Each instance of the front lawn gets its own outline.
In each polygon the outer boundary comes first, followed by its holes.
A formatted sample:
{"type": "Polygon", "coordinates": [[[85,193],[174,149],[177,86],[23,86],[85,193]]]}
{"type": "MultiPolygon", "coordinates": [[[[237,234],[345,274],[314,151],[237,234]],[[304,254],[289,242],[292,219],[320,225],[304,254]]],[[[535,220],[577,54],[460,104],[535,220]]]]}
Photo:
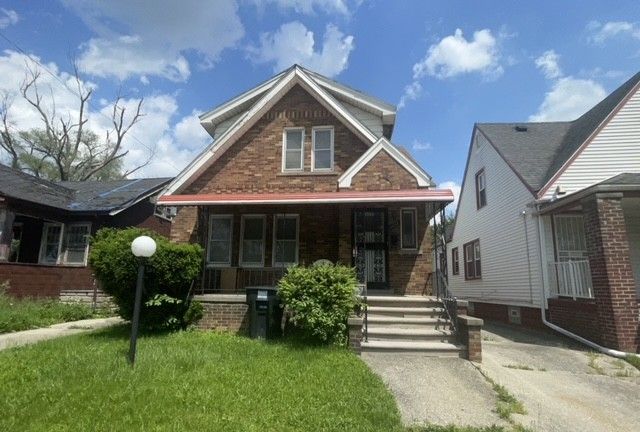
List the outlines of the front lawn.
{"type": "Polygon", "coordinates": [[[402,431],[399,414],[392,396],[381,381],[355,356],[345,349],[303,346],[285,342],[264,343],[237,336],[193,331],[143,337],[139,340],[136,366],[132,369],[126,362],[128,328],[121,327],[97,333],[73,336],[6,351],[0,353],[0,430],[38,431],[43,430],[68,431],[90,430],[99,431],[147,430],[160,431],[402,431]]]}
{"type": "Polygon", "coordinates": [[[101,310],[93,311],[90,306],[83,304],[66,304],[53,299],[17,299],[4,294],[0,285],[0,334],[10,332],[19,331],[42,327],[46,327],[53,324],[105,316],[110,314],[106,311],[101,310]]]}

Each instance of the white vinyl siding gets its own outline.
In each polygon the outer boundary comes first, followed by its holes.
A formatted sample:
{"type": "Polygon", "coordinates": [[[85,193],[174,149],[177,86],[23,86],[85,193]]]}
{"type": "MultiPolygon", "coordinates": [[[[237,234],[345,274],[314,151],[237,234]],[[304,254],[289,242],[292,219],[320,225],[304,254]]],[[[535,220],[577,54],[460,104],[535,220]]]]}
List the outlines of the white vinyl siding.
{"type": "Polygon", "coordinates": [[[637,91],[596,136],[545,193],[544,198],[552,198],[558,184],[569,194],[580,190],[622,173],[640,172],[640,91],[637,91]]]}
{"type": "Polygon", "coordinates": [[[227,131],[241,116],[245,114],[245,112],[240,112],[242,113],[237,114],[230,118],[219,123],[215,128],[214,136],[213,137],[215,141],[227,131]]]}
{"type": "Polygon", "coordinates": [[[481,145],[471,152],[458,209],[458,214],[452,241],[448,245],[447,251],[450,258],[453,247],[458,248],[460,259],[460,271],[458,275],[453,275],[452,265],[448,266],[450,288],[456,297],[476,301],[538,307],[541,278],[537,226],[537,218],[531,216],[531,208],[527,206],[533,201],[534,197],[489,143],[480,134],[478,140],[481,145]],[[477,239],[480,241],[482,279],[465,280],[463,257],[464,245],[477,239]],[[489,180],[486,184],[486,197],[488,205],[480,211],[477,210],[475,183],[476,173],[483,168],[489,180]],[[526,237],[528,237],[531,264],[532,289],[530,291],[527,258],[526,237]],[[522,217],[522,210],[527,210],[527,215],[522,217]],[[527,225],[527,236],[525,236],[525,217],[527,225]]]}
{"type": "Polygon", "coordinates": [[[342,105],[362,124],[374,134],[378,137],[382,137],[383,133],[383,125],[381,117],[377,115],[364,110],[360,108],[345,102],[341,101],[342,105]]]}

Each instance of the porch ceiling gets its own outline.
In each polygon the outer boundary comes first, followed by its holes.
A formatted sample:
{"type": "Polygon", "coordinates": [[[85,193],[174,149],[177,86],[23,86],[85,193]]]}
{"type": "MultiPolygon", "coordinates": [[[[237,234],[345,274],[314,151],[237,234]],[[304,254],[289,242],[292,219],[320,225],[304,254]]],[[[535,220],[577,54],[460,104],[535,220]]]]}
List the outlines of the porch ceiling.
{"type": "Polygon", "coordinates": [[[205,194],[183,195],[164,195],[159,198],[158,204],[172,206],[180,205],[225,204],[310,204],[337,203],[369,203],[392,202],[433,202],[448,203],[454,200],[452,191],[448,189],[417,189],[411,190],[366,191],[322,192],[279,193],[249,194],[242,193],[234,194],[205,194]]]}

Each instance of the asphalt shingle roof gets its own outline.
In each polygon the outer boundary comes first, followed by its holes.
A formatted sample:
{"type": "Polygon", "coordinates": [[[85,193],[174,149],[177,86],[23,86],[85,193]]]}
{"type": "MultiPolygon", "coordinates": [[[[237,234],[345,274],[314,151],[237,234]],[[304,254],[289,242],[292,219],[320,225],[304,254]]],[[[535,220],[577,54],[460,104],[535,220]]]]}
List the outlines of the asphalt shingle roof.
{"type": "Polygon", "coordinates": [[[539,191],[569,159],[587,139],[602,123],[607,117],[640,81],[640,71],[595,106],[577,119],[569,122],[507,123],[477,123],[477,127],[489,140],[506,161],[532,191],[539,191]]]}
{"type": "Polygon", "coordinates": [[[169,182],[172,178],[152,178],[108,181],[62,182],[50,182],[0,164],[0,195],[72,212],[93,212],[104,213],[131,205],[138,199],[160,188],[169,182]]]}

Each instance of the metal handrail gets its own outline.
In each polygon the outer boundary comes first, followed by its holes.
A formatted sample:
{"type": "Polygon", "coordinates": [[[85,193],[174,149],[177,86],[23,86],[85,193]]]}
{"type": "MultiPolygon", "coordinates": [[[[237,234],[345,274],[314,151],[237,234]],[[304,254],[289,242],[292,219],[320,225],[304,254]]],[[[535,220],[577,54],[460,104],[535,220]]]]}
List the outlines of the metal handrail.
{"type": "Polygon", "coordinates": [[[442,302],[446,313],[449,320],[454,331],[457,331],[457,299],[449,290],[447,282],[442,273],[443,272],[437,271],[436,297],[442,302]]]}
{"type": "Polygon", "coordinates": [[[557,296],[562,296],[571,297],[575,300],[577,298],[594,298],[593,291],[590,265],[588,260],[570,260],[572,261],[549,262],[549,276],[550,294],[557,296]]]}
{"type": "Polygon", "coordinates": [[[361,295],[363,300],[364,306],[364,312],[363,339],[366,343],[368,340],[368,305],[367,294],[368,296],[367,287],[367,283],[365,282],[362,286],[362,291],[361,295]]]}

